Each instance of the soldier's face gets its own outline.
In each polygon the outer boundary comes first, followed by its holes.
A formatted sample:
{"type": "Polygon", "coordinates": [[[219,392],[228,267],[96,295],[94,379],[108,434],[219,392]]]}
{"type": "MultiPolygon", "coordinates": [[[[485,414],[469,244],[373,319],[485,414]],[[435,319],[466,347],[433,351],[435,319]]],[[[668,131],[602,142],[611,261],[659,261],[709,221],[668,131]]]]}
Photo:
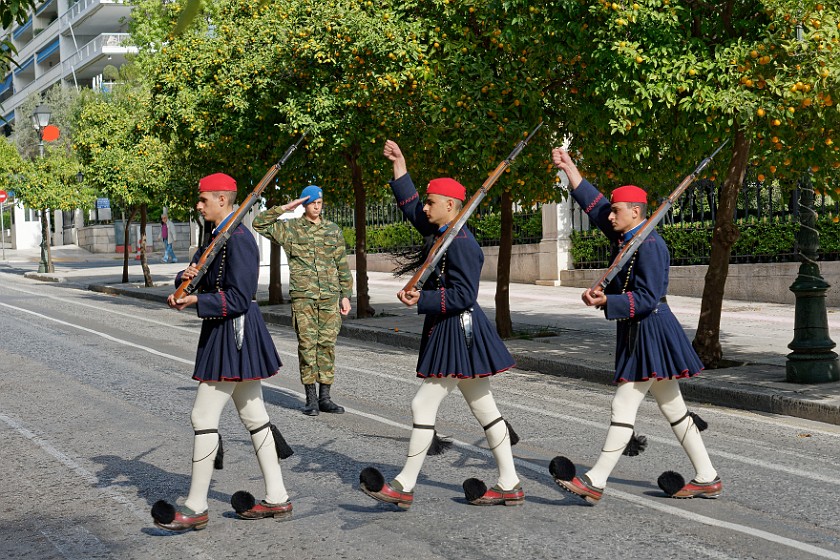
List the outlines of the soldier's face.
{"type": "Polygon", "coordinates": [[[451,213],[454,206],[453,199],[442,195],[434,194],[428,194],[424,203],[423,210],[431,224],[439,226],[443,226],[451,221],[451,213]]]}
{"type": "Polygon", "coordinates": [[[313,202],[306,204],[304,208],[304,216],[311,221],[316,222],[320,219],[320,217],[323,207],[323,199],[319,198],[313,202]]]}
{"type": "Polygon", "coordinates": [[[201,213],[205,220],[217,224],[229,214],[228,201],[228,196],[222,192],[206,192],[200,193],[196,209],[201,213]]]}
{"type": "Polygon", "coordinates": [[[640,208],[625,202],[619,202],[611,204],[611,211],[608,218],[615,231],[619,233],[624,233],[630,230],[642,221],[640,208]]]}

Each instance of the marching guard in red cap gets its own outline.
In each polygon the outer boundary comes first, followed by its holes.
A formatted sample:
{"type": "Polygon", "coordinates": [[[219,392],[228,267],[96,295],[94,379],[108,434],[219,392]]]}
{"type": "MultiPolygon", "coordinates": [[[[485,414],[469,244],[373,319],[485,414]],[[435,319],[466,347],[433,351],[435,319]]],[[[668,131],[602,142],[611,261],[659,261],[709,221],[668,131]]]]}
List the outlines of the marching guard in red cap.
{"type": "MultiPolygon", "coordinates": [[[[682,476],[672,471],[664,472],[657,481],[667,495],[677,498],[716,498],[722,493],[722,483],[711,462],[700,434],[707,424],[687,408],[680,391],[677,379],[692,377],[704,368],[666,300],[670,259],[669,250],[655,229],[642,243],[625,269],[621,271],[604,292],[588,289],[582,295],[583,303],[603,310],[607,319],[617,321],[616,362],[615,382],[619,385],[612,403],[611,420],[604,445],[596,464],[584,474],[575,477],[575,466],[566,457],[556,457],[549,467],[558,485],[594,505],[601,499],[608,478],[622,454],[635,456],[645,448],[645,437],[635,435],[634,427],[638,409],[649,390],[695,468],[695,477],[687,485],[682,476]]],[[[565,149],[556,148],[552,153],[554,164],[568,175],[572,195],[594,224],[598,226],[618,248],[631,239],[646,220],[647,194],[641,188],[630,185],[614,189],[609,203],[596,188],[583,178],[565,149]]]]}
{"type": "MultiPolygon", "coordinates": [[[[239,517],[246,519],[276,518],[287,519],[292,515],[292,506],[284,484],[278,458],[288,456],[291,452],[279,432],[271,423],[263,401],[261,380],[275,375],[282,364],[255,299],[258,281],[259,261],[258,249],[253,235],[240,223],[198,282],[198,293],[175,299],[174,294],[169,296],[168,305],[177,311],[193,305],[202,321],[193,377],[199,384],[191,416],[195,434],[190,491],[182,507],[178,508],[162,500],[153,505],[152,516],[157,527],[173,531],[201,530],[208,524],[208,494],[214,468],[222,468],[223,445],[218,430],[221,413],[227,402],[233,400],[241,420],[249,432],[265,482],[265,499],[257,503],[251,494],[241,491],[233,495],[232,504],[239,517]]],[[[206,221],[216,224],[213,237],[232,218],[237,186],[234,178],[222,173],[217,173],[200,179],[197,208],[206,221]]],[[[187,269],[176,275],[175,286],[195,277],[198,271],[196,265],[203,251],[198,251],[187,269]]]]}
{"type": "MultiPolygon", "coordinates": [[[[360,475],[361,490],[375,499],[407,509],[411,506],[418,475],[434,438],[437,412],[441,401],[457,387],[484,430],[490,448],[497,463],[499,476],[496,484],[489,490],[481,480],[471,478],[464,482],[464,489],[469,503],[476,505],[520,505],[524,503],[524,494],[515,469],[511,447],[515,436],[499,412],[490,389],[490,377],[514,367],[514,361],[476,300],[484,257],[480,247],[470,231],[464,227],[454,239],[422,290],[399,291],[398,298],[409,307],[414,305],[425,318],[416,375],[424,380],[412,402],[413,427],[410,438],[407,460],[401,472],[390,482],[385,482],[383,475],[373,467],[365,468],[360,475]]],[[[425,201],[421,201],[407,170],[405,159],[398,145],[389,139],[384,146],[384,156],[393,162],[394,176],[390,183],[398,205],[419,232],[424,236],[441,235],[457,215],[466,196],[465,187],[451,178],[434,179],[429,183],[425,201]]]]}

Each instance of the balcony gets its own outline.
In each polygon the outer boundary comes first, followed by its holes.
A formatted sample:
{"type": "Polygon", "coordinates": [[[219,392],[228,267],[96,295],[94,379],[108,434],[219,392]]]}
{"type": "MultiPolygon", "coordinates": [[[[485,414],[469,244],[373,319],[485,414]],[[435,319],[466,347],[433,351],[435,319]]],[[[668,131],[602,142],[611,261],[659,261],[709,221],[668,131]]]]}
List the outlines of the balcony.
{"type": "Polygon", "coordinates": [[[77,38],[81,36],[94,36],[119,30],[121,19],[130,17],[131,11],[131,6],[126,4],[121,0],[80,0],[60,16],[62,33],[71,33],[77,38]]]}
{"type": "Polygon", "coordinates": [[[120,67],[125,61],[125,54],[130,53],[137,53],[137,48],[133,46],[127,46],[123,44],[129,40],[129,33],[103,33],[83,46],[75,53],[61,63],[63,77],[68,81],[77,84],[81,83],[101,74],[105,66],[110,65],[120,67]]]}

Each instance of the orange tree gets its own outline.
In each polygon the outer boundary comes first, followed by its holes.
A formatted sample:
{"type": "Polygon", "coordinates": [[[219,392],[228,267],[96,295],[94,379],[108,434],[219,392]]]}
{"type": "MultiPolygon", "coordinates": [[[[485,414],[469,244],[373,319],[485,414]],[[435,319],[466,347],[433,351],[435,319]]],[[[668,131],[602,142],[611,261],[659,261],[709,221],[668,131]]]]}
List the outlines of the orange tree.
{"type": "Polygon", "coordinates": [[[567,77],[566,69],[558,66],[556,61],[569,46],[552,33],[573,2],[552,2],[538,5],[529,1],[468,0],[463,2],[437,1],[420,3],[416,10],[425,22],[422,40],[428,52],[424,62],[424,85],[418,108],[422,118],[421,141],[415,146],[407,146],[412,157],[426,163],[415,170],[418,177],[451,176],[462,182],[472,194],[482,185],[487,176],[538,123],[544,122],[544,128],[491,190],[480,212],[488,208],[501,213],[502,229],[496,275],[496,326],[503,338],[513,334],[509,302],[509,290],[513,204],[527,206],[553,199],[558,195],[545,173],[552,136],[557,130],[557,114],[546,102],[546,92],[567,77]]]}
{"type": "Polygon", "coordinates": [[[129,77],[124,73],[124,82],[115,86],[111,92],[84,92],[75,116],[74,148],[84,166],[85,183],[94,187],[126,209],[127,217],[124,226],[124,253],[122,282],[128,282],[129,235],[131,222],[136,213],[140,212],[140,236],[138,240],[145,285],[153,285],[146,257],[146,238],[147,210],[149,204],[169,204],[170,148],[151,132],[150,94],[143,86],[131,82],[129,77]]]}
{"type": "Polygon", "coordinates": [[[566,128],[577,136],[575,146],[589,178],[604,188],[630,183],[645,185],[655,196],[665,194],[724,138],[733,138],[730,145],[707,170],[706,177],[721,183],[718,209],[695,346],[707,367],[715,367],[721,358],[719,338],[720,313],[731,248],[739,234],[733,220],[737,195],[749,164],[766,177],[796,178],[811,172],[818,183],[837,181],[838,153],[833,139],[840,115],[834,106],[838,85],[838,9],[813,2],[778,0],[703,2],[692,0],[637,0],[633,2],[582,2],[554,32],[570,44],[574,56],[560,60],[572,80],[551,91],[551,101],[565,116],[566,128]]]}

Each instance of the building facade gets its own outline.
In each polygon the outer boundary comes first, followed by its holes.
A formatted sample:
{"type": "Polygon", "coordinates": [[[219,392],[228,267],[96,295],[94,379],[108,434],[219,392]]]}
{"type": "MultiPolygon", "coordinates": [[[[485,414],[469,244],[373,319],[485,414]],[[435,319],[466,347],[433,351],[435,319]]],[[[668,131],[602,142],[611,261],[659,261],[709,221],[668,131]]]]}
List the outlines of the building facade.
{"type": "MultiPolygon", "coordinates": [[[[29,97],[41,93],[57,84],[67,87],[103,89],[110,85],[103,77],[103,71],[108,64],[118,68],[125,63],[127,54],[136,52],[136,47],[128,46],[128,24],[132,7],[121,0],[44,0],[34,9],[25,23],[2,30],[2,37],[10,40],[17,50],[15,61],[0,83],[0,105],[3,114],[0,123],[6,136],[10,135],[15,126],[32,126],[30,114],[21,114],[20,108],[29,97]]],[[[41,243],[40,222],[36,213],[15,205],[11,237],[12,248],[27,248],[37,246],[41,243]]],[[[83,217],[80,211],[63,213],[59,211],[51,213],[54,246],[75,242],[73,229],[82,225],[83,217]]]]}

